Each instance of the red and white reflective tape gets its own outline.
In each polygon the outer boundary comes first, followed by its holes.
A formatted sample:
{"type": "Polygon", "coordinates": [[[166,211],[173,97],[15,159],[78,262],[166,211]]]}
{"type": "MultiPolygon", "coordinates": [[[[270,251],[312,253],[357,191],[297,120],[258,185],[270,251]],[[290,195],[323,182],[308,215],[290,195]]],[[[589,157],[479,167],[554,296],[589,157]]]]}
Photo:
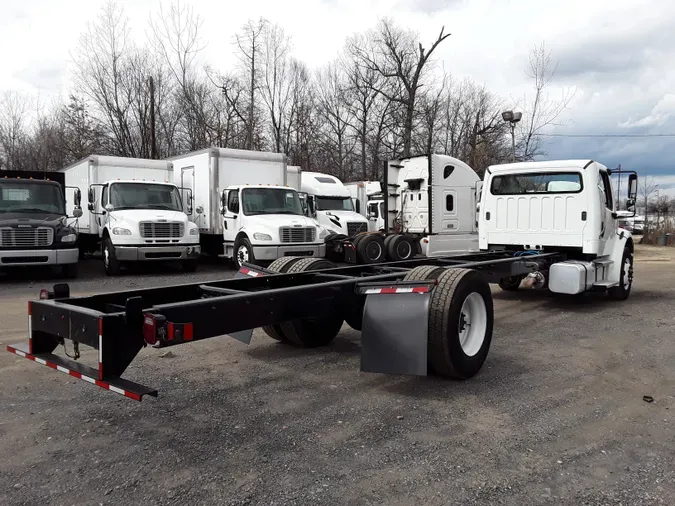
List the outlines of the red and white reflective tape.
{"type": "Polygon", "coordinates": [[[141,401],[141,397],[139,394],[116,387],[106,382],[84,375],[81,373],[56,364],[52,362],[45,360],[7,345],[7,350],[19,356],[33,361],[74,377],[119,394],[134,400],[141,401]]]}
{"type": "Polygon", "coordinates": [[[30,300],[28,303],[28,330],[29,346],[29,350],[32,354],[33,351],[32,342],[32,303],[30,300]]]}
{"type": "Polygon", "coordinates": [[[239,271],[240,273],[248,275],[254,277],[258,277],[263,276],[263,274],[259,272],[246,268],[242,267],[239,271]]]}
{"type": "Polygon", "coordinates": [[[104,370],[103,369],[103,338],[102,334],[103,332],[103,319],[99,317],[98,324],[98,351],[99,373],[99,380],[103,379],[104,370]]]}
{"type": "Polygon", "coordinates": [[[410,293],[428,293],[430,290],[428,286],[418,286],[416,287],[403,287],[395,288],[391,287],[387,288],[370,288],[365,290],[365,294],[387,294],[410,293]]]}

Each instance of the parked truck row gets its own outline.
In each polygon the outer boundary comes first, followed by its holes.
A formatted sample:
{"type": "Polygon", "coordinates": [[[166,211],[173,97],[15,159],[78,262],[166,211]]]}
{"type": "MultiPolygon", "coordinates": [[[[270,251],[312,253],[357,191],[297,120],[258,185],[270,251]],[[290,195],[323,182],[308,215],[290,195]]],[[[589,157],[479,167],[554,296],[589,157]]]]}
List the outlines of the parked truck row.
{"type": "MultiPolygon", "coordinates": [[[[50,182],[8,174],[4,184],[17,188],[32,185],[32,194],[3,189],[2,198],[9,210],[24,206],[34,213],[51,206],[51,217],[72,233],[64,234],[65,243],[57,231],[50,237],[46,226],[27,220],[1,227],[0,266],[44,264],[59,265],[68,276],[75,276],[77,259],[87,254],[101,252],[106,275],[116,275],[131,262],[178,261],[186,271],[196,271],[201,253],[226,258],[239,269],[244,263],[265,265],[288,256],[318,258],[351,264],[377,264],[388,261],[400,262],[420,256],[428,258],[479,251],[481,200],[486,198],[481,178],[465,163],[451,156],[432,154],[387,161],[383,169],[383,182],[371,181],[344,183],[337,177],[288,165],[284,154],[220,148],[210,148],[162,160],[152,160],[92,155],[53,174],[50,182]],[[4,254],[5,245],[28,246],[22,253],[4,254]],[[29,229],[36,238],[33,243],[20,242],[29,229]],[[87,191],[88,206],[81,208],[81,192],[87,191]],[[59,189],[49,196],[48,188],[59,189]],[[37,256],[32,248],[42,248],[37,256]],[[30,202],[42,200],[37,207],[30,202]]],[[[484,182],[488,182],[493,171],[534,168],[533,162],[489,167],[484,182]]],[[[500,220],[515,213],[509,206],[490,211],[500,220]]],[[[573,184],[552,179],[553,187],[564,189],[573,184]]],[[[524,197],[510,197],[509,205],[523,205],[524,197]]],[[[568,162],[543,162],[545,167],[573,163],[568,162]]],[[[555,235],[565,237],[565,233],[553,228],[555,235]]],[[[506,236],[517,230],[507,227],[506,236]]]]}

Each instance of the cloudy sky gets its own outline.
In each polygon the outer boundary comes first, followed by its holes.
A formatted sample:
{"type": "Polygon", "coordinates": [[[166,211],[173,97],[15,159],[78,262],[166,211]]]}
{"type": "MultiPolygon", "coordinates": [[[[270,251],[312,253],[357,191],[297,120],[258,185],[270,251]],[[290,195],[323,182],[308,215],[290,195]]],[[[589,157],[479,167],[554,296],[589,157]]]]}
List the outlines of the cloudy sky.
{"type": "MultiPolygon", "coordinates": [[[[442,25],[453,35],[442,45],[437,55],[439,64],[458,78],[467,76],[516,104],[528,91],[530,84],[524,72],[531,47],[544,41],[560,64],[550,94],[555,99],[563,89],[577,89],[561,127],[551,129],[545,145],[549,158],[595,158],[611,168],[619,165],[656,177],[663,191],[675,194],[675,136],[675,103],[675,3],[652,0],[570,0],[563,2],[548,0],[401,0],[249,0],[241,3],[230,0],[193,0],[189,2],[203,18],[202,37],[207,44],[202,57],[217,69],[232,65],[232,36],[246,20],[262,16],[281,25],[292,36],[295,56],[312,66],[319,66],[334,57],[350,34],[372,28],[380,16],[391,16],[397,23],[420,32],[422,41],[433,41],[442,25]],[[574,137],[587,134],[600,134],[608,137],[574,137]]],[[[68,87],[70,55],[87,23],[95,18],[103,0],[0,0],[0,47],[4,50],[0,70],[0,90],[13,89],[44,95],[63,93],[68,87]]],[[[140,40],[145,37],[148,19],[159,10],[160,0],[121,0],[135,36],[140,40]]]]}

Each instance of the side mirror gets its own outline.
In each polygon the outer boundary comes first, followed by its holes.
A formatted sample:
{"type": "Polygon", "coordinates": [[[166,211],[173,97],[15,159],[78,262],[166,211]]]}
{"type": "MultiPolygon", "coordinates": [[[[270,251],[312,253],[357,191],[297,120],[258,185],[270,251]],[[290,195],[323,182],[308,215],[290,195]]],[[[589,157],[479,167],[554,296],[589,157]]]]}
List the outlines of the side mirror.
{"type": "Polygon", "coordinates": [[[196,211],[197,214],[199,215],[203,214],[204,210],[202,206],[197,206],[196,211]]]}
{"type": "Polygon", "coordinates": [[[114,210],[114,206],[113,208],[112,204],[108,204],[105,206],[105,210],[108,212],[110,212],[114,210]]]}
{"type": "Polygon", "coordinates": [[[310,216],[314,217],[316,213],[315,210],[315,206],[314,197],[312,196],[308,196],[307,199],[307,205],[310,215],[310,216]]]}
{"type": "Polygon", "coordinates": [[[93,205],[95,202],[95,195],[94,188],[92,187],[90,187],[88,191],[88,200],[89,204],[93,205]]]}
{"type": "Polygon", "coordinates": [[[95,208],[93,203],[89,203],[88,205],[88,209],[90,212],[94,212],[95,208]]]}
{"type": "Polygon", "coordinates": [[[82,209],[78,206],[79,207],[75,207],[73,211],[73,217],[76,218],[80,218],[83,214],[83,213],[82,209]]]}
{"type": "Polygon", "coordinates": [[[220,203],[220,211],[221,215],[225,215],[226,209],[227,191],[223,190],[221,194],[220,203]]]}
{"type": "Polygon", "coordinates": [[[369,212],[368,214],[368,218],[371,219],[375,219],[377,218],[377,214],[374,212],[369,212]]]}
{"type": "Polygon", "coordinates": [[[360,214],[361,210],[360,209],[360,201],[357,199],[355,204],[356,212],[360,214]]]}
{"type": "MultiPolygon", "coordinates": [[[[75,190],[74,199],[74,204],[76,208],[80,207],[81,205],[81,191],[78,189],[75,190]]],[[[81,208],[80,211],[81,213],[81,208]]]]}
{"type": "Polygon", "coordinates": [[[635,201],[637,197],[638,187],[638,179],[637,174],[629,174],[628,185],[628,201],[635,201]]]}

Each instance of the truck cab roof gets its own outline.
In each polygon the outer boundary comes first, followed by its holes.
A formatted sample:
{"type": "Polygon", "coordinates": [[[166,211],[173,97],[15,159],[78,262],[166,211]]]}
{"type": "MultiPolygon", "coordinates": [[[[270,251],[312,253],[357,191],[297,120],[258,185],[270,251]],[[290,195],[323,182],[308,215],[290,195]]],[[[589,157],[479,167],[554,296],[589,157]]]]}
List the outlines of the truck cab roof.
{"type": "Polygon", "coordinates": [[[488,173],[513,172],[528,170],[551,170],[549,169],[571,170],[575,169],[580,170],[586,169],[590,164],[595,163],[602,169],[607,169],[604,165],[598,163],[591,159],[571,159],[567,160],[555,160],[532,162],[534,161],[509,163],[505,164],[492,165],[487,168],[488,173]]]}
{"type": "Polygon", "coordinates": [[[170,186],[175,186],[174,183],[170,182],[167,180],[162,181],[143,179],[118,179],[114,180],[107,181],[108,184],[117,183],[143,183],[158,184],[170,186]]]}
{"type": "Polygon", "coordinates": [[[302,180],[301,187],[303,191],[309,194],[314,195],[332,197],[352,197],[350,192],[339,179],[331,175],[317,172],[302,172],[301,176],[302,180]]]}

